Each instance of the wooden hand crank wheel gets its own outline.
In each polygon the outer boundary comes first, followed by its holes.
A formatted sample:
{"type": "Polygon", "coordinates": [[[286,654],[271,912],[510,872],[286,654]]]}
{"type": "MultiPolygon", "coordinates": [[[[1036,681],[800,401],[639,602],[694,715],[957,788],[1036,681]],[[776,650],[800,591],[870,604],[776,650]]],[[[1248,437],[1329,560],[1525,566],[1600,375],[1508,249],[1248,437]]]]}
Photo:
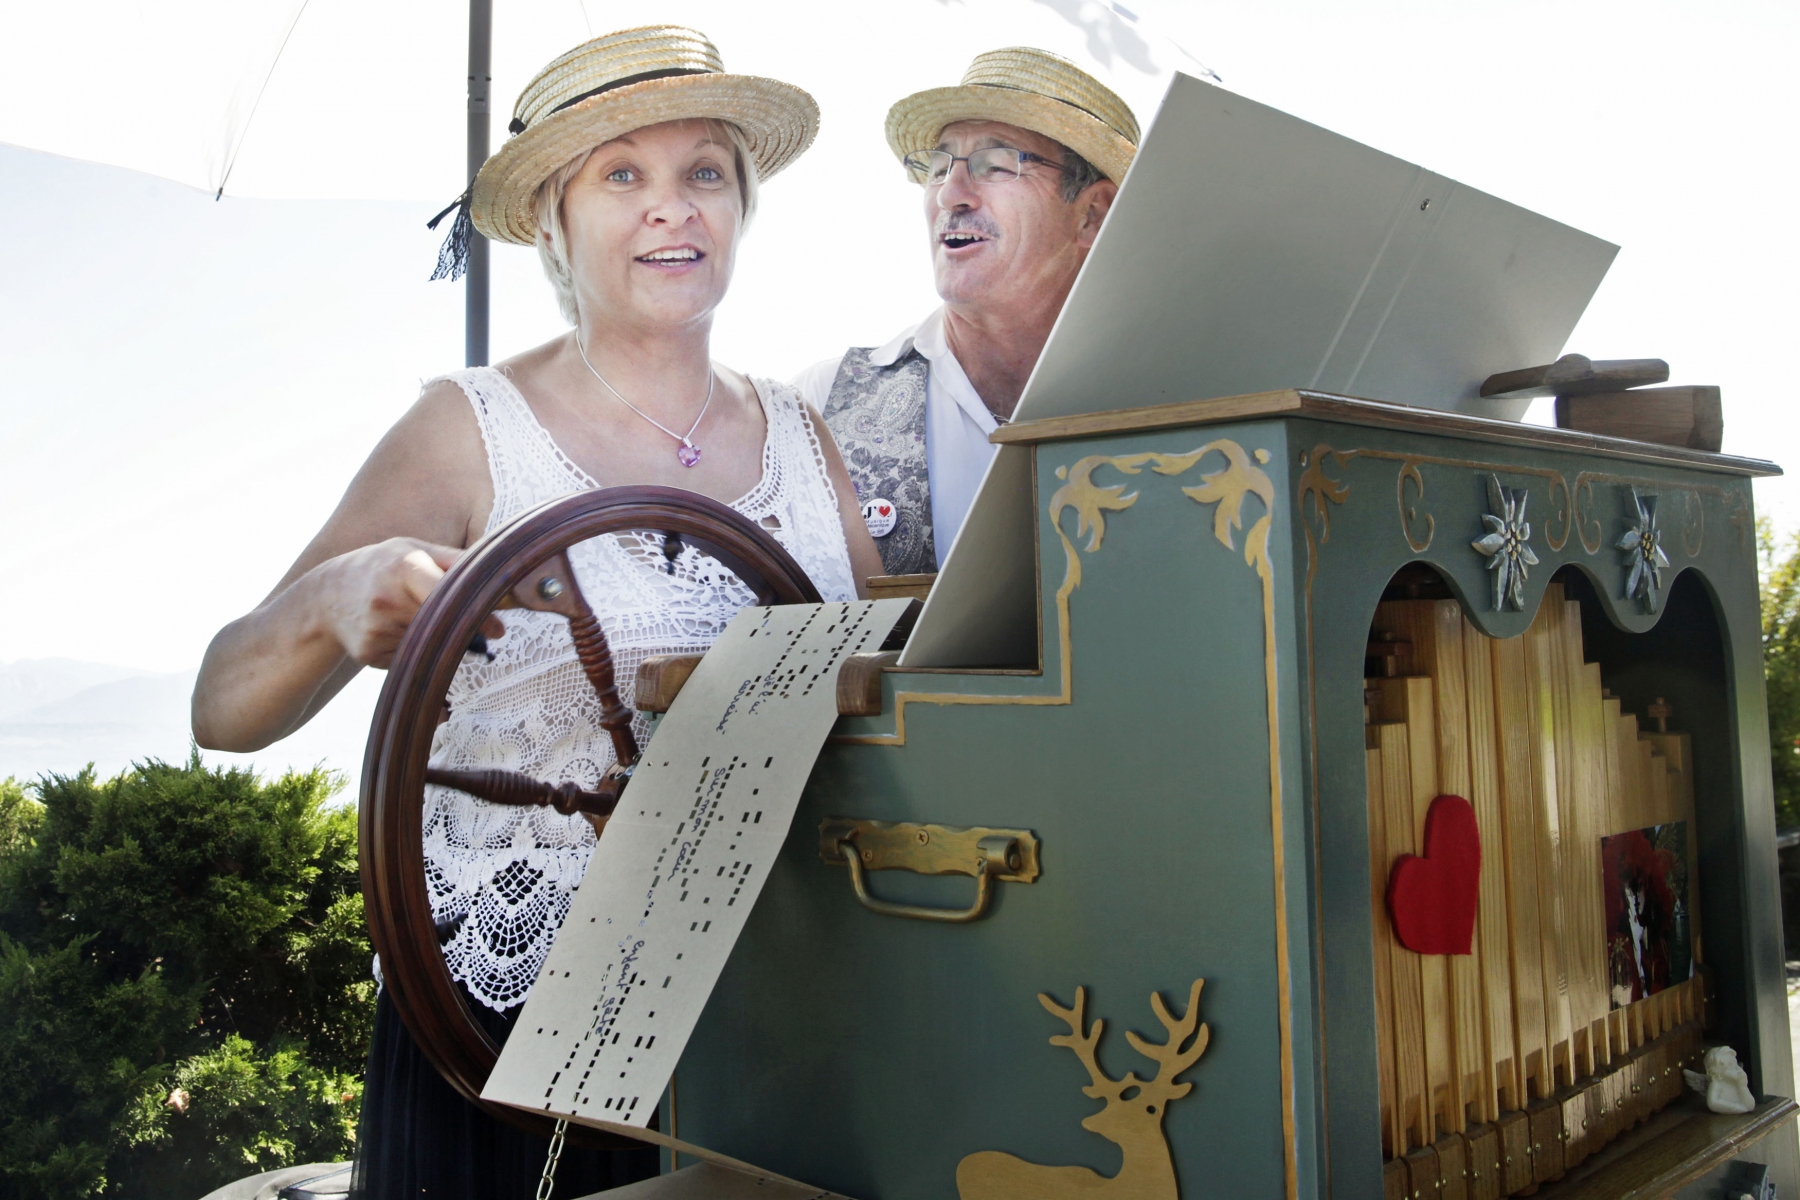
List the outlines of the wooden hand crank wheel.
{"type": "MultiPolygon", "coordinates": [[[[360,811],[361,878],[367,917],[386,987],[406,1027],[436,1069],[464,1096],[506,1122],[549,1136],[551,1119],[479,1099],[500,1048],[476,1021],[445,963],[428,896],[422,845],[423,790],[428,778],[503,804],[553,804],[559,811],[606,815],[626,784],[637,749],[630,729],[631,711],[617,698],[609,649],[564,557],[568,547],[599,536],[636,531],[678,535],[680,545],[697,548],[736,572],[762,605],[820,601],[819,595],[803,570],[769,533],[722,503],[678,488],[618,487],[583,492],[541,505],[483,541],[447,573],[417,614],[399,648],[380,696],[365,754],[360,811]],[[450,682],[488,614],[507,603],[568,616],[581,663],[602,704],[601,724],[612,735],[619,762],[595,792],[555,780],[538,781],[505,772],[443,772],[428,769],[427,758],[450,682]]],[[[620,1144],[624,1141],[589,1131],[588,1144],[620,1144]]]]}

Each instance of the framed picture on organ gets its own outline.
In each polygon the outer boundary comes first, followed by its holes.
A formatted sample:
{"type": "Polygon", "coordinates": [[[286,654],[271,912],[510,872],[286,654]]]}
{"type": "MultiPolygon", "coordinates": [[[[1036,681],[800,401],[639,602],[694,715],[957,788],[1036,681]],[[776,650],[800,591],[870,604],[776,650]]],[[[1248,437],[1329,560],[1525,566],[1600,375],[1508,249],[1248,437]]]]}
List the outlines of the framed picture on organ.
{"type": "Polygon", "coordinates": [[[1620,1008],[1691,978],[1693,967],[1687,873],[1687,822],[1676,821],[1601,838],[1609,981],[1612,1008],[1620,1008]]]}

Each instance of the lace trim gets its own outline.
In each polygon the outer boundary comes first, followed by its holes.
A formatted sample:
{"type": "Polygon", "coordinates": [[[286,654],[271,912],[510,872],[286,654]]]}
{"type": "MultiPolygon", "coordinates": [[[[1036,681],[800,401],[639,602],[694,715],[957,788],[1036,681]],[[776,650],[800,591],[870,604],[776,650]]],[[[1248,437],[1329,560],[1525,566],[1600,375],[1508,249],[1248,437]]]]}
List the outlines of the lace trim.
{"type": "MultiPolygon", "coordinates": [[[[427,876],[435,920],[459,923],[443,950],[452,975],[484,1004],[502,1011],[523,1001],[587,866],[595,837],[585,820],[548,810],[494,806],[449,789],[426,789],[423,824],[427,876]]],[[[613,760],[610,739],[598,724],[598,706],[575,657],[565,621],[548,614],[508,611],[503,617],[508,633],[493,642],[494,662],[465,662],[446,695],[451,714],[433,738],[433,765],[468,768],[502,767],[550,780],[593,784],[613,760]]],[[[703,651],[752,595],[724,566],[690,547],[677,557],[670,573],[660,534],[645,532],[598,538],[570,549],[571,563],[608,636],[621,680],[631,681],[645,656],[703,651]]],[[[767,421],[762,478],[731,507],[765,526],[792,553],[827,600],[854,599],[854,583],[819,431],[791,388],[760,380],[754,382],[767,421]]],[[[556,444],[509,378],[489,367],[444,376],[463,387],[480,425],[495,491],[486,533],[547,500],[599,485],[556,444]]],[[[641,742],[647,737],[647,721],[634,722],[641,742]]]]}

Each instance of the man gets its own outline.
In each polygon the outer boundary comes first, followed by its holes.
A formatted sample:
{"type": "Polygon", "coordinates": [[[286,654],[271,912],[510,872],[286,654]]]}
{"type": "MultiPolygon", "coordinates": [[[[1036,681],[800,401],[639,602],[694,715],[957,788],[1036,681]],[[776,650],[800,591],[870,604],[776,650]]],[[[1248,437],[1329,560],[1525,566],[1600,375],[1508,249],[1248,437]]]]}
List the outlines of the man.
{"type": "Polygon", "coordinates": [[[1009,419],[1137,148],[1138,126],[1129,106],[1092,76],[1057,55],[1030,48],[1008,48],[977,56],[959,86],[919,92],[893,105],[886,122],[887,142],[922,189],[940,309],[880,348],[857,348],[807,369],[795,381],[806,400],[824,414],[847,462],[888,574],[934,573],[947,555],[994,450],[987,436],[1009,419]]]}

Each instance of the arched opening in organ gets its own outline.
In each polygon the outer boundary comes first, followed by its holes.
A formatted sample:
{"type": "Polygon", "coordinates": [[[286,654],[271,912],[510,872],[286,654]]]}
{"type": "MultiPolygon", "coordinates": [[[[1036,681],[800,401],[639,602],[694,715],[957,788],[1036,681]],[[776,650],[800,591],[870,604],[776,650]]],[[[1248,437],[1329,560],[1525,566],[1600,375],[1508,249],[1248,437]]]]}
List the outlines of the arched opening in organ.
{"type": "Polygon", "coordinates": [[[1705,795],[1718,796],[1717,813],[1733,811],[1732,719],[1719,622],[1704,582],[1692,572],[1676,579],[1657,627],[1635,635],[1614,625],[1588,576],[1568,567],[1553,579],[1525,634],[1501,640],[1481,632],[1434,569],[1414,563],[1391,580],[1372,622],[1365,665],[1364,710],[1382,1140],[1391,1171],[1410,1171],[1421,1157],[1499,1182],[1484,1194],[1513,1195],[1558,1176],[1682,1094],[1679,1064],[1697,1057],[1702,1033],[1727,1041],[1745,1016],[1708,1000],[1705,928],[1735,929],[1724,888],[1703,889],[1714,842],[1732,837],[1710,820],[1705,795]],[[1421,953],[1405,944],[1419,904],[1473,898],[1468,954],[1421,953]],[[1443,796],[1466,800],[1479,832],[1479,865],[1431,831],[1432,804],[1443,796]],[[1395,870],[1409,855],[1425,860],[1403,887],[1395,870]]]}

